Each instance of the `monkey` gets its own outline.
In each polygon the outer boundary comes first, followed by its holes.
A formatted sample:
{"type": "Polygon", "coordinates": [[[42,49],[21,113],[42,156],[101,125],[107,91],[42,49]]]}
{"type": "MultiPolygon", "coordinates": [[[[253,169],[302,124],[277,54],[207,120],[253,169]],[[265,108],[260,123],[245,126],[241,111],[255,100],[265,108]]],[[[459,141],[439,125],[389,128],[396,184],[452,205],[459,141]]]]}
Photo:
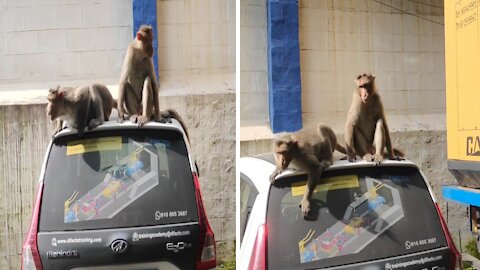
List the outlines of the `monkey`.
{"type": "Polygon", "coordinates": [[[275,183],[275,177],[288,167],[291,162],[298,167],[308,173],[307,187],[301,202],[301,209],[305,219],[310,211],[310,201],[318,180],[320,179],[324,169],[333,164],[333,152],[336,150],[346,155],[346,148],[338,143],[334,131],[328,126],[320,123],[313,127],[304,128],[294,133],[285,133],[280,135],[274,140],[273,149],[276,163],[276,167],[270,177],[270,182],[275,183]]]}
{"type": "Polygon", "coordinates": [[[184,121],[177,111],[173,109],[166,109],[168,110],[161,111],[160,114],[163,120],[164,119],[169,118],[173,118],[177,120],[181,125],[185,132],[187,138],[190,143],[190,139],[188,131],[184,121]]]}
{"type": "Polygon", "coordinates": [[[129,115],[132,122],[136,123],[140,126],[151,120],[152,116],[155,121],[160,121],[159,99],[158,95],[159,91],[152,58],[154,52],[152,44],[153,38],[153,30],[151,26],[142,25],[137,32],[135,37],[128,46],[122,67],[118,91],[118,97],[117,108],[119,117],[117,122],[122,122],[125,118],[125,114],[129,115]]]}
{"type": "Polygon", "coordinates": [[[62,129],[63,121],[65,121],[71,126],[77,129],[77,133],[81,137],[86,126],[90,130],[104,123],[104,121],[108,121],[115,102],[111,94],[105,85],[96,83],[89,86],[79,87],[62,87],[50,88],[47,98],[48,102],[46,111],[51,120],[56,122],[56,127],[52,135],[53,136],[62,129]]]}
{"type": "Polygon", "coordinates": [[[355,81],[356,89],[354,90],[351,104],[347,114],[347,119],[345,125],[345,132],[344,136],[345,140],[348,160],[352,163],[355,159],[355,155],[359,155],[364,160],[369,162],[374,161],[377,165],[383,161],[384,156],[388,156],[391,159],[401,159],[404,155],[401,151],[392,147],[389,130],[386,119],[381,99],[377,91],[375,83],[375,74],[365,74],[358,75],[355,81]],[[383,151],[386,147],[386,152],[383,151]]]}

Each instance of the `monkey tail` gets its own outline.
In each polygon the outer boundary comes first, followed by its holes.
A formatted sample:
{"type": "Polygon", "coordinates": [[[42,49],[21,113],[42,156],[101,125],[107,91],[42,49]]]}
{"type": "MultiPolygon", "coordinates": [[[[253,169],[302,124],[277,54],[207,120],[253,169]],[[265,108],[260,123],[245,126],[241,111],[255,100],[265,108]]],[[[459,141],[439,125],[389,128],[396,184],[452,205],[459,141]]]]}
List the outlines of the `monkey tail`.
{"type": "Polygon", "coordinates": [[[160,114],[162,118],[173,118],[180,122],[180,123],[186,134],[188,140],[190,141],[188,130],[182,118],[176,110],[172,109],[166,109],[168,110],[161,111],[160,114]]]}
{"type": "Polygon", "coordinates": [[[335,147],[335,151],[336,150],[344,154],[347,154],[346,148],[342,145],[338,143],[337,143],[335,147]]]}

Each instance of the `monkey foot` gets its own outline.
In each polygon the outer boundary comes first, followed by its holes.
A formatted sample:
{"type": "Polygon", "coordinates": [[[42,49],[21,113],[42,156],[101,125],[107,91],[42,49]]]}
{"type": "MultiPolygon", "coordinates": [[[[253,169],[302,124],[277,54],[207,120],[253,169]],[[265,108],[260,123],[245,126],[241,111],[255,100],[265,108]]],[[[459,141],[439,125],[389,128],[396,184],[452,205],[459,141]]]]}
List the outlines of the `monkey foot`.
{"type": "Polygon", "coordinates": [[[90,130],[102,124],[103,122],[101,120],[97,119],[92,119],[89,124],[88,127],[89,131],[90,130]]]}
{"type": "Polygon", "coordinates": [[[131,115],[129,119],[132,123],[137,123],[138,119],[138,115],[134,114],[135,115],[131,115]]]}
{"type": "Polygon", "coordinates": [[[402,161],[406,159],[400,156],[394,156],[389,158],[391,160],[402,161]]]}
{"type": "Polygon", "coordinates": [[[137,122],[139,126],[141,126],[148,122],[150,120],[147,117],[143,116],[138,116],[137,118],[137,122]]]}

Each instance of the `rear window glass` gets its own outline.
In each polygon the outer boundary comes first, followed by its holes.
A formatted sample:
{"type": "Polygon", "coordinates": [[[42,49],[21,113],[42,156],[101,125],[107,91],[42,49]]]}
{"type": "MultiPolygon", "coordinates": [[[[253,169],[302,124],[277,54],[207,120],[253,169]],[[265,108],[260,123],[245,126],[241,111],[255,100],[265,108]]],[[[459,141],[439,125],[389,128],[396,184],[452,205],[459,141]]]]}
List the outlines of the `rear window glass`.
{"type": "Polygon", "coordinates": [[[402,255],[447,246],[446,240],[433,202],[423,179],[415,168],[383,167],[375,167],[325,172],[314,193],[311,203],[311,212],[309,220],[304,220],[299,206],[305,189],[306,175],[279,180],[270,190],[267,215],[268,237],[268,269],[307,269],[334,266],[402,255]]]}
{"type": "Polygon", "coordinates": [[[76,135],[60,138],[55,141],[49,154],[45,176],[40,219],[40,230],[44,231],[123,227],[167,224],[198,220],[193,181],[186,148],[182,135],[178,132],[172,131],[127,130],[92,133],[85,134],[81,139],[76,135]]]}

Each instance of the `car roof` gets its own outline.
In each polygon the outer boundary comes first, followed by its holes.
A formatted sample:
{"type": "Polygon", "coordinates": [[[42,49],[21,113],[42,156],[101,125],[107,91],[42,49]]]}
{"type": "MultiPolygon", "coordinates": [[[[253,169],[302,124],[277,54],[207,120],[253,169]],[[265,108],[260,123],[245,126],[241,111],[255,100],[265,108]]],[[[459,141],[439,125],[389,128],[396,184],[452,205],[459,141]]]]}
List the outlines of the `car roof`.
{"type": "MultiPolygon", "coordinates": [[[[245,157],[240,158],[240,172],[252,178],[259,179],[265,179],[265,181],[253,181],[258,189],[266,191],[270,185],[269,176],[273,171],[275,167],[275,161],[273,153],[266,153],[258,155],[245,157]]],[[[358,158],[356,162],[350,162],[341,155],[334,155],[334,161],[332,165],[325,170],[326,171],[338,170],[356,168],[392,166],[405,167],[411,167],[419,169],[417,165],[411,161],[406,159],[400,161],[387,159],[377,165],[373,162],[367,162],[358,158]]],[[[293,168],[289,167],[276,177],[276,180],[288,177],[300,175],[306,175],[306,171],[300,171],[293,168]]]]}
{"type": "MultiPolygon", "coordinates": [[[[187,148],[187,151],[190,164],[190,169],[198,174],[195,164],[195,159],[192,155],[191,147],[190,142],[186,133],[179,121],[174,118],[168,118],[164,119],[165,121],[160,122],[150,121],[142,126],[137,126],[139,124],[133,123],[129,120],[125,120],[121,123],[118,123],[116,116],[110,119],[112,120],[107,121],[90,131],[86,130],[85,129],[85,133],[100,131],[125,130],[140,130],[144,129],[171,130],[178,131],[182,133],[183,139],[187,148]]],[[[60,137],[76,134],[77,130],[70,127],[66,127],[57,133],[53,136],[52,141],[60,137]]],[[[50,142],[49,149],[51,146],[50,142]]]]}
{"type": "MultiPolygon", "coordinates": [[[[109,121],[106,121],[101,125],[97,127],[90,131],[86,130],[85,129],[85,133],[99,131],[119,130],[132,129],[148,129],[171,130],[176,130],[181,132],[186,139],[186,134],[180,122],[173,118],[169,118],[165,119],[165,123],[159,122],[150,121],[140,127],[137,123],[133,123],[129,120],[125,120],[121,123],[117,122],[116,118],[109,121]]],[[[61,137],[77,133],[76,129],[69,127],[68,126],[53,136],[54,138],[61,137]]]]}
{"type": "MultiPolygon", "coordinates": [[[[347,156],[335,155],[333,164],[325,170],[343,169],[348,168],[364,167],[387,166],[408,166],[418,168],[413,162],[407,159],[401,160],[392,160],[386,159],[379,164],[378,165],[373,162],[368,162],[358,158],[355,162],[350,162],[345,158],[347,156]]],[[[260,154],[260,155],[253,156],[251,157],[263,160],[275,165],[275,159],[273,153],[260,154]]],[[[295,170],[295,169],[289,168],[285,171],[292,173],[299,172],[295,170]]]]}

